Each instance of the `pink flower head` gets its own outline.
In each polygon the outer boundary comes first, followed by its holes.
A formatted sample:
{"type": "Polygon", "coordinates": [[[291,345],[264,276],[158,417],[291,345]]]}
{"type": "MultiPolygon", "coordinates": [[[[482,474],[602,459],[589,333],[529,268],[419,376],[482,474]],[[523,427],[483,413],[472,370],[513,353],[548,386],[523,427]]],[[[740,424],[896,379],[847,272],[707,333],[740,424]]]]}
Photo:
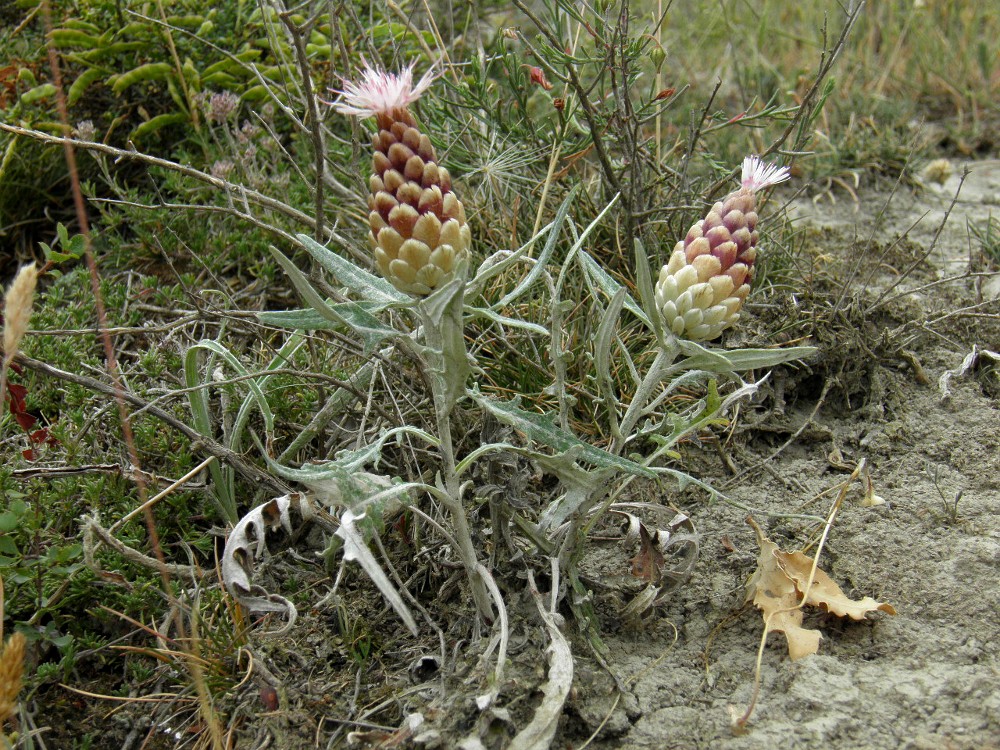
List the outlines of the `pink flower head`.
{"type": "Polygon", "coordinates": [[[758,156],[748,156],[743,160],[741,185],[744,189],[750,192],[755,192],[764,188],[778,184],[788,179],[790,175],[788,167],[781,167],[763,162],[758,156]]]}
{"type": "Polygon", "coordinates": [[[402,69],[398,74],[387,72],[380,68],[365,67],[360,83],[344,80],[344,90],[334,92],[340,96],[334,106],[340,113],[362,117],[367,117],[405,110],[425,92],[436,76],[436,72],[433,68],[425,73],[416,85],[413,84],[413,64],[402,69]]]}

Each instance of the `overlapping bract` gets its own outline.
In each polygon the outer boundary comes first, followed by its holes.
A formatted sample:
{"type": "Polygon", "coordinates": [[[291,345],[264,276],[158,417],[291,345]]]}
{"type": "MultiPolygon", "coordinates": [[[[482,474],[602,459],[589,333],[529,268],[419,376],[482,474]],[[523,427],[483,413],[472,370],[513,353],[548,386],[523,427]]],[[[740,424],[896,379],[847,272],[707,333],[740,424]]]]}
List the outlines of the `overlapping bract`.
{"type": "Polygon", "coordinates": [[[739,320],[741,308],[750,290],[757,249],[756,191],[787,179],[788,169],[766,164],[755,157],[748,157],[743,164],[742,187],[714,205],[705,218],[693,225],[682,242],[678,242],[668,262],[661,270],[655,288],[655,302],[667,327],[674,335],[694,341],[712,340],[739,320]]]}
{"type": "Polygon", "coordinates": [[[398,290],[418,296],[425,296],[465,271],[471,243],[471,235],[462,204],[453,191],[449,171],[438,164],[434,149],[428,137],[421,132],[408,107],[431,82],[426,75],[414,88],[412,84],[412,69],[406,68],[399,76],[372,69],[365,71],[363,83],[346,85],[337,106],[340,111],[350,114],[375,116],[379,130],[373,137],[373,173],[369,182],[369,222],[373,252],[380,271],[398,290]]]}

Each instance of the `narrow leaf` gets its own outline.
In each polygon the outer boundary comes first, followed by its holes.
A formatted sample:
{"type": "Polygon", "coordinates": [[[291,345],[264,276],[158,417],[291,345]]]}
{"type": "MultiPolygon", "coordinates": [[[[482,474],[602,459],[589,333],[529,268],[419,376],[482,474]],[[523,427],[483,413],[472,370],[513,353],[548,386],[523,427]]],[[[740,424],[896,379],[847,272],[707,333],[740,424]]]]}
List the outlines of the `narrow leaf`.
{"type": "Polygon", "coordinates": [[[664,336],[661,315],[656,308],[654,287],[652,280],[652,274],[643,244],[637,236],[634,241],[634,248],[636,284],[643,310],[645,311],[647,318],[651,323],[653,331],[658,341],[662,341],[664,336]]]}
{"type": "Polygon", "coordinates": [[[806,358],[811,356],[817,351],[816,347],[804,346],[779,349],[746,349],[729,351],[705,348],[696,343],[679,339],[680,348],[687,357],[672,369],[697,369],[715,372],[735,372],[775,366],[787,362],[806,358]]]}
{"type": "Polygon", "coordinates": [[[371,352],[381,341],[398,335],[397,331],[384,325],[375,317],[360,306],[348,304],[342,308],[335,307],[322,298],[304,274],[280,251],[272,246],[269,249],[302,297],[320,315],[332,323],[337,323],[355,332],[363,338],[366,353],[371,352]]]}
{"type": "Polygon", "coordinates": [[[552,228],[542,252],[533,267],[515,288],[494,305],[494,309],[500,309],[510,304],[531,287],[544,270],[548,260],[555,248],[562,225],[579,190],[579,186],[575,186],[561,204],[552,223],[552,228]]]}
{"type": "MultiPolygon", "coordinates": [[[[578,255],[580,261],[585,271],[600,290],[610,297],[614,297],[623,286],[606,272],[586,251],[581,250],[578,255]]],[[[648,327],[652,328],[652,324],[644,311],[631,294],[626,293],[623,305],[633,314],[648,327]]]]}

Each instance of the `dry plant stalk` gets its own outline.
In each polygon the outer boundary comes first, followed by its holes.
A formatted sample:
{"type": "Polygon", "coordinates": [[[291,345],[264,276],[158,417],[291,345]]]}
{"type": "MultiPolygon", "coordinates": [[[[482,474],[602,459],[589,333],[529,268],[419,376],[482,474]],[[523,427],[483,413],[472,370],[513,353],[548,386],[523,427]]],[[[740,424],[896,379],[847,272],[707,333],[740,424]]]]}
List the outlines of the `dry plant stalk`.
{"type": "Polygon", "coordinates": [[[22,680],[24,659],[25,637],[19,632],[15,632],[7,641],[0,656],[0,725],[13,716],[16,708],[16,701],[22,685],[22,680]]]}

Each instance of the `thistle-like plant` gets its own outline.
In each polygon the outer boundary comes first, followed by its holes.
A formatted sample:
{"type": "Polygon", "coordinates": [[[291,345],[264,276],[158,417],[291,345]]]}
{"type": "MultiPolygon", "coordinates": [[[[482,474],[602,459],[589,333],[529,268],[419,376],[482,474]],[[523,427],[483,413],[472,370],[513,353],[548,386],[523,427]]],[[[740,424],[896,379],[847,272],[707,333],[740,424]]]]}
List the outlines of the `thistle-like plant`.
{"type": "Polygon", "coordinates": [[[346,81],[336,107],[343,114],[375,118],[378,131],[372,137],[374,171],[369,180],[369,236],[378,269],[396,289],[416,298],[414,308],[421,322],[424,345],[418,349],[426,363],[433,395],[438,432],[437,438],[443,464],[441,475],[442,500],[452,518],[458,550],[466,569],[480,614],[492,620],[492,607],[481,573],[464,506],[451,433],[450,415],[457,401],[465,396],[465,384],[471,371],[464,340],[464,291],[471,236],[462,203],[454,193],[447,168],[439,165],[429,137],[422,132],[410,109],[435,79],[430,70],[414,85],[412,64],[396,75],[377,68],[366,68],[359,83],[346,81]]]}
{"type": "Polygon", "coordinates": [[[372,68],[365,70],[360,83],[346,82],[335,108],[342,113],[363,117],[375,117],[378,130],[373,136],[373,173],[370,178],[369,213],[370,238],[377,266],[384,277],[401,291],[423,297],[466,271],[471,239],[463,205],[454,192],[448,170],[439,163],[429,137],[423,133],[409,108],[431,84],[435,76],[429,70],[414,86],[412,65],[395,74],[372,68]]]}
{"type": "MultiPolygon", "coordinates": [[[[480,619],[501,622],[502,640],[507,638],[505,603],[472,533],[467,504],[474,465],[517,454],[557,480],[559,488],[545,505],[532,511],[489,500],[495,550],[513,540],[496,530],[517,529],[522,536],[506,552],[547,557],[554,591],[574,590],[569,603],[584,630],[593,619],[579,565],[589,535],[609,509],[641,525],[636,515],[616,503],[632,479],[667,477],[713,489],[662,460],[675,457],[677,443],[715,421],[727,404],[752,392],[756,385],[743,383],[723,400],[714,382],[748,369],[770,366],[809,355],[811,348],[727,352],[698,345],[736,322],[749,287],[756,251],[756,192],[787,178],[787,170],[769,167],[752,157],[745,161],[742,187],[716,205],[677,247],[655,286],[642,243],[635,239],[637,298],[603,268],[588,250],[595,231],[612,209],[622,209],[617,195],[582,231],[571,227],[570,213],[579,191],[571,191],[549,225],[539,229],[523,247],[489,256],[469,280],[471,233],[450,177],[411,109],[434,80],[430,72],[415,83],[411,66],[396,74],[368,67],[357,82],[345,81],[334,105],[342,114],[375,119],[367,233],[380,279],[307,236],[297,236],[304,248],[358,300],[331,305],[280,250],[271,251],[313,310],[263,314],[267,321],[299,327],[347,326],[387,357],[402,349],[420,361],[434,401],[435,434],[406,425],[384,432],[368,445],[340,454],[335,460],[294,469],[268,462],[282,477],[302,483],[310,492],[275,499],[240,522],[226,546],[223,575],[232,593],[252,610],[294,613],[294,606],[250,583],[251,541],[278,517],[282,525],[322,515],[320,505],[337,506],[345,559],[357,560],[413,632],[417,628],[405,602],[367,549],[356,522],[388,500],[400,500],[425,518],[413,499],[420,494],[432,497],[450,515],[450,529],[429,518],[459,556],[480,619]],[[490,320],[505,329],[548,340],[558,413],[542,414],[467,385],[474,368],[464,342],[470,318],[490,320]],[[590,347],[607,442],[599,445],[578,436],[572,428],[565,317],[570,308],[565,279],[581,273],[591,291],[588,312],[600,321],[590,347]],[[397,482],[365,473],[394,435],[406,433],[435,450],[434,481],[397,482]],[[471,446],[453,443],[452,412],[459,401],[513,430],[519,437],[471,446]],[[645,326],[654,357],[635,357],[620,337],[626,315],[645,326]],[[668,401],[680,385],[706,384],[708,396],[676,414],[668,401]],[[532,309],[549,312],[544,320],[526,320],[506,314],[521,297],[537,295],[532,309]],[[419,323],[413,330],[395,329],[377,316],[391,308],[419,323]],[[481,291],[499,279],[514,280],[514,286],[491,304],[481,291]],[[554,257],[561,237],[574,237],[561,260],[554,257]],[[544,246],[535,258],[528,251],[544,236],[544,246]]],[[[649,586],[628,605],[638,615],[663,598],[672,580],[683,580],[697,556],[697,542],[680,520],[671,529],[646,530],[649,564],[644,570],[649,586]],[[681,565],[663,577],[656,561],[678,553],[681,565]]],[[[497,684],[503,669],[503,656],[497,663],[497,684]]]]}
{"type": "Polygon", "coordinates": [[[713,205],[706,217],[693,225],[683,241],[678,242],[667,264],[661,269],[655,290],[656,306],[667,327],[674,335],[692,341],[712,340],[739,320],[741,308],[750,290],[757,250],[757,192],[788,179],[788,167],[777,167],[752,156],[743,160],[741,187],[713,205]]]}

